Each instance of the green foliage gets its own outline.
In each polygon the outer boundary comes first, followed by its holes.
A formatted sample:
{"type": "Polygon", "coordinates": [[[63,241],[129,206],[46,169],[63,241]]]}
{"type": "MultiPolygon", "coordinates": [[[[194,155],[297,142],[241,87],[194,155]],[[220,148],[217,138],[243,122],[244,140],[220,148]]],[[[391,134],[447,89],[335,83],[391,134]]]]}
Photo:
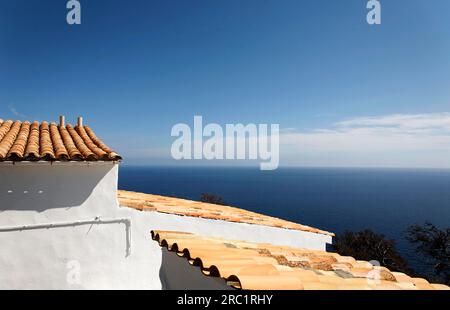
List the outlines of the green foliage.
{"type": "Polygon", "coordinates": [[[208,203],[220,205],[225,205],[225,203],[222,197],[214,194],[204,193],[202,193],[201,196],[200,200],[203,202],[208,203]]]}
{"type": "Polygon", "coordinates": [[[397,271],[407,273],[412,273],[406,262],[397,251],[394,241],[386,238],[384,235],[376,233],[370,230],[362,230],[364,231],[356,232],[347,231],[337,237],[333,243],[333,247],[335,251],[342,255],[351,256],[359,260],[363,260],[367,261],[376,260],[383,266],[393,271],[397,271]]]}
{"type": "Polygon", "coordinates": [[[416,252],[420,254],[423,259],[424,263],[430,266],[435,273],[430,277],[436,281],[445,283],[449,286],[450,282],[450,228],[444,229],[440,229],[430,223],[426,223],[423,225],[413,225],[408,228],[406,235],[407,240],[416,246],[416,252]]]}

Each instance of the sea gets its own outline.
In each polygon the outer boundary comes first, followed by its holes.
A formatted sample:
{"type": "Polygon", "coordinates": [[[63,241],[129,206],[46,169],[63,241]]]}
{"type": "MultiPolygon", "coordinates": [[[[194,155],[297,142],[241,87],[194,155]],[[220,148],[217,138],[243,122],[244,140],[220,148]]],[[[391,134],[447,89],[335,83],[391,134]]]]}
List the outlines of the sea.
{"type": "Polygon", "coordinates": [[[394,240],[400,253],[416,271],[423,272],[428,269],[422,259],[415,252],[413,247],[405,238],[405,231],[409,225],[430,222],[441,228],[448,228],[450,224],[450,170],[424,169],[300,168],[282,168],[272,171],[261,171],[257,168],[243,167],[163,167],[121,166],[119,178],[119,188],[123,189],[190,199],[199,200],[202,193],[208,193],[221,196],[228,205],[273,216],[340,234],[346,230],[355,231],[370,229],[394,240]]]}

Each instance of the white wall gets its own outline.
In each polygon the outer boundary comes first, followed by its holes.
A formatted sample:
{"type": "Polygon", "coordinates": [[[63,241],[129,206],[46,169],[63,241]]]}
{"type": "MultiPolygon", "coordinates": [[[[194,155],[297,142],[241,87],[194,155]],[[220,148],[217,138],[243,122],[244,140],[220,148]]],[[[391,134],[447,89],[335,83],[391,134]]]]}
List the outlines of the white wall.
{"type": "Polygon", "coordinates": [[[124,207],[119,207],[116,196],[118,165],[111,163],[68,163],[51,165],[47,163],[19,164],[15,165],[0,163],[0,289],[162,289],[160,275],[162,263],[162,252],[157,242],[151,240],[150,231],[156,229],[186,231],[220,237],[320,249],[325,249],[326,243],[331,243],[331,237],[317,234],[269,227],[179,216],[154,212],[142,212],[124,207]]]}
{"type": "Polygon", "coordinates": [[[52,220],[66,220],[68,216],[73,217],[80,215],[94,214],[103,210],[105,205],[117,205],[116,192],[110,190],[117,187],[117,164],[109,162],[101,163],[40,163],[18,163],[14,164],[0,163],[0,212],[5,213],[0,218],[0,225],[22,224],[27,215],[32,215],[34,221],[44,221],[51,215],[52,220]]]}

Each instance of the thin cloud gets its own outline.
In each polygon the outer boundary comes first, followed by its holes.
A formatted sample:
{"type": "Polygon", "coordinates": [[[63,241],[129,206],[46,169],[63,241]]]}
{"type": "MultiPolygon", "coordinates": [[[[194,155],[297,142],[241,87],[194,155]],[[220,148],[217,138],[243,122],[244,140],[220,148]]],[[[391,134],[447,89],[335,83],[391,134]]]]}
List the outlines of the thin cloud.
{"type": "Polygon", "coordinates": [[[326,162],[330,165],[350,165],[354,162],[358,162],[358,165],[379,166],[388,161],[390,166],[450,167],[450,113],[431,113],[429,114],[399,114],[374,117],[362,117],[350,119],[333,124],[328,128],[321,128],[308,132],[282,133],[280,138],[281,144],[281,154],[292,164],[303,164],[302,159],[308,158],[308,164],[313,165],[316,158],[319,164],[326,162]]]}
{"type": "Polygon", "coordinates": [[[19,113],[17,109],[12,105],[9,105],[8,108],[9,110],[14,116],[22,118],[27,118],[27,115],[19,113]]]}
{"type": "MultiPolygon", "coordinates": [[[[280,129],[280,166],[287,166],[370,167],[411,167],[450,168],[450,113],[430,113],[428,114],[397,114],[372,117],[368,116],[349,119],[334,123],[328,126],[308,131],[303,131],[293,128],[280,129]]],[[[166,160],[170,163],[170,146],[165,147],[142,149],[129,149],[125,157],[156,161],[166,160]]],[[[227,142],[227,137],[216,138],[218,143],[223,144],[227,142]]],[[[214,161],[210,164],[222,163],[219,161],[214,161]]],[[[256,137],[247,138],[252,142],[256,137]]],[[[232,165],[238,161],[231,161],[232,165]]],[[[246,161],[242,164],[251,163],[246,161]]]]}
{"type": "Polygon", "coordinates": [[[437,130],[450,131],[450,113],[436,113],[432,114],[414,114],[410,115],[404,114],[397,114],[378,117],[364,117],[347,120],[335,124],[340,127],[357,127],[361,126],[366,127],[389,127],[403,129],[412,129],[437,130]]]}

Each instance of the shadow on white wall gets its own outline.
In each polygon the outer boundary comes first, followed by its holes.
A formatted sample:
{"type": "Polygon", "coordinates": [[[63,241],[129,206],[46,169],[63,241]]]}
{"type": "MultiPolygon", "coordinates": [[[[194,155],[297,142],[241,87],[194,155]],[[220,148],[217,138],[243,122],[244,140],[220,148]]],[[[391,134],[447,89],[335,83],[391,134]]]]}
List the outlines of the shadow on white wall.
{"type": "MultiPolygon", "coordinates": [[[[42,212],[49,209],[62,208],[71,208],[81,206],[92,194],[95,189],[114,167],[113,165],[89,165],[80,163],[78,164],[54,165],[42,165],[38,164],[34,165],[4,165],[0,166],[0,211],[11,210],[33,210],[38,212],[42,212]]],[[[112,191],[116,189],[112,187],[108,190],[112,191]]]]}

